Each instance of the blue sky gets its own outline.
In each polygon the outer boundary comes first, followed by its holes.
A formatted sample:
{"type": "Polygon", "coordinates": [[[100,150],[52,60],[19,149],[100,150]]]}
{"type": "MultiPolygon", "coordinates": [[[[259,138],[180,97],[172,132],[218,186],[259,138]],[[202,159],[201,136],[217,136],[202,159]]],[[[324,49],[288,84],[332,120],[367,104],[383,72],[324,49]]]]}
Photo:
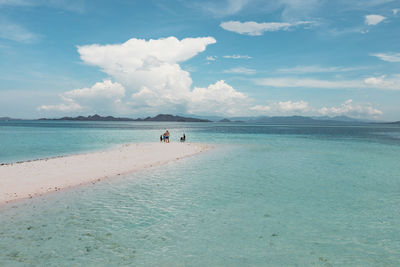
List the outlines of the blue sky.
{"type": "Polygon", "coordinates": [[[229,116],[283,115],[332,116],[348,115],[352,117],[385,120],[400,120],[400,0],[333,1],[323,0],[277,0],[273,1],[245,0],[205,1],[161,0],[157,1],[43,0],[0,0],[0,116],[29,118],[86,115],[93,114],[138,117],[163,113],[229,116]]]}

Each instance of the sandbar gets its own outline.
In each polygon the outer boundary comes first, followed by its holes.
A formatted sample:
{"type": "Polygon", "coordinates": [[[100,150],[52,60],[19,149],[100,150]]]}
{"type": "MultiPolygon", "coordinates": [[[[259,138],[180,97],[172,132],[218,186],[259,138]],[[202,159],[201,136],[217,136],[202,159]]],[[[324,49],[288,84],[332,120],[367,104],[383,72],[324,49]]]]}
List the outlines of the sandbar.
{"type": "Polygon", "coordinates": [[[21,199],[30,198],[52,192],[80,185],[92,183],[108,178],[133,172],[160,165],[205,151],[209,149],[211,145],[192,143],[135,143],[131,144],[126,144],[110,149],[96,152],[72,155],[29,161],[14,163],[4,164],[0,166],[0,205],[21,199]]]}

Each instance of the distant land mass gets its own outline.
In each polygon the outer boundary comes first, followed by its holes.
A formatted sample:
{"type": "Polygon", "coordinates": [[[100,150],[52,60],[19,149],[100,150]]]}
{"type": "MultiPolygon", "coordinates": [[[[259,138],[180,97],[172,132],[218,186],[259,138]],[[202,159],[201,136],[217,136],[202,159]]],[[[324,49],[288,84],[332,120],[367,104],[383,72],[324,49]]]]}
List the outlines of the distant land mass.
{"type": "MultiPolygon", "coordinates": [[[[394,124],[394,125],[400,125],[400,121],[395,121],[395,122],[384,122],[383,124],[394,124]]],[[[382,124],[382,123],[381,124],[382,124]]]]}
{"type": "Polygon", "coordinates": [[[111,116],[106,116],[104,117],[97,114],[96,114],[92,116],[90,115],[86,117],[84,116],[71,117],[53,118],[42,118],[38,120],[43,120],[68,121],[134,121],[134,119],[128,118],[119,118],[111,116]]]}
{"type": "Polygon", "coordinates": [[[188,117],[176,116],[168,114],[158,114],[157,116],[153,117],[148,117],[144,119],[137,119],[134,121],[156,121],[183,122],[211,122],[211,121],[206,119],[192,118],[188,117]]]}
{"type": "MultiPolygon", "coordinates": [[[[53,118],[42,118],[38,120],[61,121],[137,121],[144,122],[148,121],[169,122],[205,122],[228,123],[239,123],[275,125],[355,125],[378,124],[395,125],[400,127],[400,121],[388,122],[353,118],[345,116],[328,117],[328,116],[311,117],[305,116],[274,116],[232,117],[220,117],[188,115],[183,115],[159,114],[153,117],[139,118],[134,119],[132,118],[107,116],[101,116],[95,113],[95,115],[71,117],[53,118]]],[[[5,116],[0,118],[0,122],[5,122],[17,120],[22,120],[5,116]]]]}
{"type": "Polygon", "coordinates": [[[237,120],[232,120],[225,118],[220,120],[219,120],[216,122],[225,123],[245,123],[245,121],[237,120]]]}
{"type": "Polygon", "coordinates": [[[0,121],[4,121],[17,120],[21,120],[19,119],[12,118],[8,117],[0,117],[0,121]]]}
{"type": "Polygon", "coordinates": [[[104,117],[97,114],[94,115],[85,117],[86,116],[69,117],[65,117],[52,119],[44,118],[39,119],[39,120],[72,121],[153,121],[176,122],[211,122],[211,121],[203,119],[184,117],[171,115],[169,114],[158,114],[157,116],[153,117],[148,117],[143,119],[141,118],[134,119],[130,118],[123,118],[110,116],[106,116],[104,117]]]}

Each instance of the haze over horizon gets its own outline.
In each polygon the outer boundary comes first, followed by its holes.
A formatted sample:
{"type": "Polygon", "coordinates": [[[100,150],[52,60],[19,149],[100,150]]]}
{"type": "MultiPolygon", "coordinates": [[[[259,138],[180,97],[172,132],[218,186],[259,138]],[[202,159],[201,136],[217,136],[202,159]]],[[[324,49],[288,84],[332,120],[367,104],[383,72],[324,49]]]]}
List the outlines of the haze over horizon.
{"type": "Polygon", "coordinates": [[[124,1],[64,0],[42,1],[20,0],[0,0],[0,117],[29,118],[72,116],[98,114],[122,117],[146,117],[161,113],[227,117],[250,116],[347,116],[356,118],[392,121],[400,120],[400,33],[400,0],[337,1],[311,0],[284,0],[272,1],[250,0],[205,1],[201,3],[194,1],[124,1]]]}

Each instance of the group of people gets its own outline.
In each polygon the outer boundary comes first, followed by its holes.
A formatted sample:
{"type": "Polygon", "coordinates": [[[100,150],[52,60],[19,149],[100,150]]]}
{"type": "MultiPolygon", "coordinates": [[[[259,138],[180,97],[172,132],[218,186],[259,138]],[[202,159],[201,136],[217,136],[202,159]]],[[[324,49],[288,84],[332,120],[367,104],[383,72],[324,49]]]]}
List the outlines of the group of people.
{"type": "Polygon", "coordinates": [[[170,135],[168,130],[165,131],[163,135],[160,135],[160,142],[164,142],[169,143],[169,137],[170,135]]]}
{"type": "MultiPolygon", "coordinates": [[[[168,130],[167,130],[163,133],[165,134],[160,135],[160,142],[164,142],[169,143],[170,141],[170,134],[168,130]]],[[[180,136],[180,142],[185,142],[186,138],[185,132],[181,138],[180,136]]]]}

